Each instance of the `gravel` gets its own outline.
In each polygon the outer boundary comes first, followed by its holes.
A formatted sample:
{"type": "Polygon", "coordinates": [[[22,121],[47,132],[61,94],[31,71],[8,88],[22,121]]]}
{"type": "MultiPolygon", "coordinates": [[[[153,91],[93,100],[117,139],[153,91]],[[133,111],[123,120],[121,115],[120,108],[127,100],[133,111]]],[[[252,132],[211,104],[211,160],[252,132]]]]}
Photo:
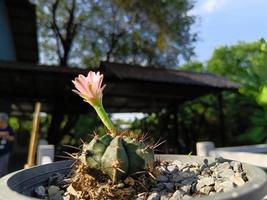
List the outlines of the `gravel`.
{"type": "Polygon", "coordinates": [[[220,192],[226,192],[235,188],[243,185],[248,180],[240,162],[234,161],[229,162],[222,158],[216,158],[214,162],[208,164],[208,160],[204,160],[203,164],[196,163],[188,164],[183,163],[179,161],[167,162],[163,162],[162,166],[158,167],[159,172],[160,170],[160,175],[157,179],[158,183],[156,188],[154,188],[153,196],[157,196],[156,193],[160,196],[164,195],[164,200],[166,196],[171,196],[168,200],[188,200],[194,197],[204,195],[213,195],[220,192]]]}
{"type": "MultiPolygon", "coordinates": [[[[216,158],[215,161],[210,163],[205,159],[202,164],[196,163],[189,164],[183,163],[177,160],[170,162],[163,161],[160,166],[156,167],[159,173],[157,177],[156,184],[149,190],[152,192],[144,192],[137,195],[132,199],[141,200],[189,200],[195,197],[205,195],[213,195],[220,192],[226,192],[240,186],[244,185],[248,180],[245,171],[243,170],[242,163],[235,161],[228,162],[222,158],[216,158]]],[[[76,191],[64,191],[64,187],[70,189],[70,183],[65,175],[59,174],[58,173],[48,178],[48,185],[35,187],[34,196],[39,198],[53,200],[72,200],[68,194],[69,193],[74,194],[76,191]]],[[[120,187],[124,187],[123,182],[120,187]]]]}

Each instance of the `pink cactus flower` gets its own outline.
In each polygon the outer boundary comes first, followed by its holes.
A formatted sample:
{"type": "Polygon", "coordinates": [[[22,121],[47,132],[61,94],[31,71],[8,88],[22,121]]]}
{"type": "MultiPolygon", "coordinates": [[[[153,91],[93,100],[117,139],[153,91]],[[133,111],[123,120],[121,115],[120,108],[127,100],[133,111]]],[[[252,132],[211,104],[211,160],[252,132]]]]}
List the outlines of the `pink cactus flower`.
{"type": "Polygon", "coordinates": [[[73,92],[74,92],[80,96],[87,102],[91,105],[94,106],[100,104],[102,104],[103,92],[105,85],[101,87],[103,79],[103,74],[100,74],[100,72],[95,73],[95,72],[90,71],[86,77],[82,75],[81,74],[72,81],[74,85],[77,90],[73,90],[73,92]]]}

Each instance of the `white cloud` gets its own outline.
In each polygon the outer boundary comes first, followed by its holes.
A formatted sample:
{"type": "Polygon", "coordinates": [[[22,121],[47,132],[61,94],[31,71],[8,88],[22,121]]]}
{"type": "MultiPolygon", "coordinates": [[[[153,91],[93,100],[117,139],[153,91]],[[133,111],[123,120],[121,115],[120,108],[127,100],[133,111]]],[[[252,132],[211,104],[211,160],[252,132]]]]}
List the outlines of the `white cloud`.
{"type": "Polygon", "coordinates": [[[189,12],[191,13],[190,14],[196,15],[203,14],[212,13],[220,9],[225,6],[226,0],[198,0],[193,10],[189,12]]]}
{"type": "Polygon", "coordinates": [[[219,9],[224,6],[225,2],[225,0],[206,0],[201,6],[203,11],[209,12],[213,12],[219,9]]]}

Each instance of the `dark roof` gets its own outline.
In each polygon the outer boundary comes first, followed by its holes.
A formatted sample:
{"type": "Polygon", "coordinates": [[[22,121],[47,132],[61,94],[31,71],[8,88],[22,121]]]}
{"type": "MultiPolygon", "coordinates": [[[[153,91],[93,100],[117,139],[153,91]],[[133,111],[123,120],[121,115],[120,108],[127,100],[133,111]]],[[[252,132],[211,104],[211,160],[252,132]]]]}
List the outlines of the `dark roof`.
{"type": "Polygon", "coordinates": [[[223,77],[221,77],[211,73],[202,73],[186,71],[177,70],[162,68],[152,67],[154,66],[148,67],[143,67],[138,65],[134,65],[115,63],[105,62],[101,62],[101,70],[105,72],[106,75],[110,76],[114,76],[122,80],[136,80],[156,82],[167,83],[190,85],[197,85],[213,87],[225,89],[235,89],[239,88],[239,85],[223,77]]]}
{"type": "Polygon", "coordinates": [[[17,61],[38,63],[38,51],[37,34],[36,19],[35,6],[27,0],[5,0],[5,4],[7,9],[11,30],[14,41],[16,52],[17,61]]]}
{"type": "MultiPolygon", "coordinates": [[[[164,69],[147,68],[109,63],[101,63],[100,71],[105,75],[105,82],[107,86],[104,91],[104,105],[109,112],[153,112],[168,107],[176,107],[183,102],[206,94],[217,93],[223,90],[233,90],[237,89],[237,85],[223,78],[209,74],[205,74],[179,71],[164,69]],[[210,81],[205,80],[206,76],[210,81]]],[[[34,102],[38,100],[44,103],[44,111],[51,112],[55,106],[55,102],[59,102],[63,108],[62,112],[70,113],[87,112],[89,108],[87,104],[82,102],[80,98],[72,92],[73,86],[71,82],[78,74],[87,74],[90,69],[68,68],[55,66],[37,65],[13,62],[0,61],[0,92],[1,96],[7,98],[8,102],[12,102],[15,110],[28,111],[32,111],[34,102]]]]}

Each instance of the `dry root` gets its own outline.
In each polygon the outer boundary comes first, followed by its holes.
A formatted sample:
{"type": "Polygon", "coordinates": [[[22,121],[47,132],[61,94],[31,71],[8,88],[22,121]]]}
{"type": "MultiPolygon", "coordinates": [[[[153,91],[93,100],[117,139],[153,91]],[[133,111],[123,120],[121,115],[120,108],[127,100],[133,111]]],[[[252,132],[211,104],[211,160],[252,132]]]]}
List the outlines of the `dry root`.
{"type": "Polygon", "coordinates": [[[71,183],[67,189],[66,195],[70,195],[71,199],[98,200],[117,199],[115,200],[136,199],[138,193],[148,193],[155,183],[155,181],[153,178],[153,174],[145,172],[141,172],[131,176],[127,177],[125,180],[118,183],[113,183],[108,176],[103,174],[102,172],[87,168],[83,163],[77,162],[71,179],[71,183]]]}

